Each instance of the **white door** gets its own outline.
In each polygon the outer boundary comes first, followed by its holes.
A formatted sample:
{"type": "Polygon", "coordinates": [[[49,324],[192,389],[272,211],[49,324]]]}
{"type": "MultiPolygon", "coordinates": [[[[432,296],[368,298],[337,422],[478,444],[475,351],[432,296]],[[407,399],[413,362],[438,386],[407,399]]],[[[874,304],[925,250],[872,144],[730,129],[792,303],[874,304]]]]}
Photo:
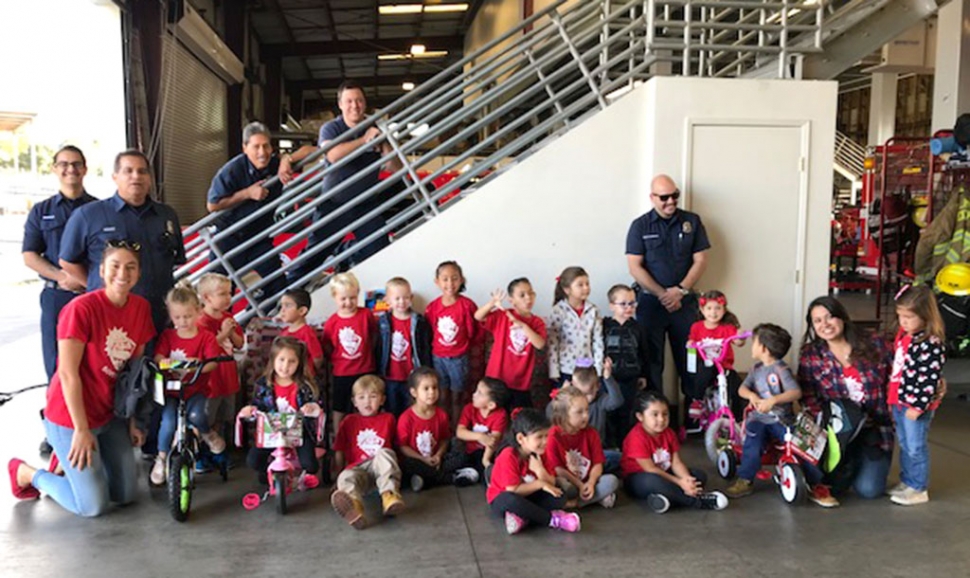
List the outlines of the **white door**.
{"type": "MultiPolygon", "coordinates": [[[[710,239],[709,265],[698,286],[698,290],[717,289],[726,293],[730,309],[738,316],[743,328],[749,329],[762,322],[772,322],[792,332],[793,342],[789,359],[795,359],[803,328],[802,312],[805,210],[807,199],[807,177],[803,169],[808,147],[808,126],[800,124],[785,125],[694,123],[689,128],[685,186],[687,207],[701,216],[710,239]]],[[[750,367],[750,355],[747,349],[737,352],[738,369],[750,367]]]]}

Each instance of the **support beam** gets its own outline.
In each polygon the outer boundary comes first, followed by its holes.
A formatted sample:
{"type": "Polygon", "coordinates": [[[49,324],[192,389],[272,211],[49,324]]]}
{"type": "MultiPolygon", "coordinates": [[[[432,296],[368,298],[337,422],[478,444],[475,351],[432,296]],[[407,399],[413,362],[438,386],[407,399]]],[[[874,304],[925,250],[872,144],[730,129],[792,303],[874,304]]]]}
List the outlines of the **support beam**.
{"type": "Polygon", "coordinates": [[[426,74],[374,76],[370,77],[332,78],[291,81],[287,83],[291,90],[336,90],[344,80],[353,80],[365,88],[377,86],[399,86],[404,82],[408,81],[419,84],[434,77],[437,73],[424,73],[426,74]]]}
{"type": "Polygon", "coordinates": [[[420,38],[409,37],[362,40],[341,40],[314,42],[306,42],[267,44],[262,45],[260,52],[264,57],[299,57],[371,53],[406,53],[412,44],[419,43],[426,45],[428,50],[462,50],[464,46],[464,38],[458,34],[449,36],[435,36],[420,38]]]}
{"type": "MultiPolygon", "coordinates": [[[[227,85],[227,150],[231,158],[241,145],[243,116],[242,111],[243,83],[227,85]]],[[[245,11],[226,6],[223,11],[225,32],[225,42],[228,47],[242,62],[246,62],[245,48],[246,20],[245,11]]]]}
{"type": "Polygon", "coordinates": [[[265,83],[263,89],[263,110],[262,121],[272,130],[278,130],[280,125],[281,113],[281,103],[282,81],[281,60],[277,57],[268,57],[264,56],[265,76],[265,83]]]}
{"type": "Polygon", "coordinates": [[[970,15],[970,0],[953,0],[940,10],[937,32],[935,70],[933,94],[931,131],[935,131],[953,128],[959,114],[970,112],[970,32],[967,28],[966,24],[970,15]]]}
{"type": "Polygon", "coordinates": [[[895,129],[898,81],[898,75],[894,73],[873,73],[870,96],[869,123],[869,130],[868,145],[876,146],[885,144],[887,140],[895,135],[895,129]]]}
{"type": "Polygon", "coordinates": [[[302,89],[293,86],[294,82],[287,82],[287,94],[289,102],[288,111],[291,116],[297,120],[302,120],[304,112],[304,94],[302,89]]]}

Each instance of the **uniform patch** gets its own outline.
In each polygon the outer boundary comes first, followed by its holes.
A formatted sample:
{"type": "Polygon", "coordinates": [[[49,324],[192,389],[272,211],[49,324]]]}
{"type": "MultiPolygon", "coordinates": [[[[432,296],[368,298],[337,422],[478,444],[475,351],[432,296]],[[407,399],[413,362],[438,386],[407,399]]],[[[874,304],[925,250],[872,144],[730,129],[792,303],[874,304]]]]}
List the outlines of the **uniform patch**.
{"type": "Polygon", "coordinates": [[[688,221],[684,221],[682,224],[682,232],[686,234],[690,234],[693,230],[692,224],[688,221]]]}

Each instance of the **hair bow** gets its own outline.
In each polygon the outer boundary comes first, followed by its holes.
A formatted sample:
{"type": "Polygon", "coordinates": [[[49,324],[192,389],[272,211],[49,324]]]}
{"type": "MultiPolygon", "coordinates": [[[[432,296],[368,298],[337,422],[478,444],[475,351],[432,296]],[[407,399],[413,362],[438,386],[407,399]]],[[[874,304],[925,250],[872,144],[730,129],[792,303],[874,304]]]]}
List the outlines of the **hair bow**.
{"type": "Polygon", "coordinates": [[[727,302],[726,297],[722,296],[710,298],[704,297],[700,297],[699,302],[701,307],[705,306],[709,302],[716,302],[720,304],[725,307],[727,306],[727,302]]]}
{"type": "Polygon", "coordinates": [[[594,366],[594,361],[590,358],[585,357],[581,357],[576,360],[575,365],[576,368],[590,368],[594,366]]]}

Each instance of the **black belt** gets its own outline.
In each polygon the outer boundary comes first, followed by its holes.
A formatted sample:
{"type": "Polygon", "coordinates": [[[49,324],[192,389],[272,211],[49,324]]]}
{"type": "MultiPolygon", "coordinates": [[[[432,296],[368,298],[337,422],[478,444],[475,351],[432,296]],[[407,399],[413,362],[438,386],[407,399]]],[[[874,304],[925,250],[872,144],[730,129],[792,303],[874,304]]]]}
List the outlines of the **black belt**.
{"type": "Polygon", "coordinates": [[[46,279],[42,279],[43,283],[45,289],[50,289],[64,292],[69,293],[76,293],[71,291],[64,289],[60,286],[58,282],[46,279]]]}

